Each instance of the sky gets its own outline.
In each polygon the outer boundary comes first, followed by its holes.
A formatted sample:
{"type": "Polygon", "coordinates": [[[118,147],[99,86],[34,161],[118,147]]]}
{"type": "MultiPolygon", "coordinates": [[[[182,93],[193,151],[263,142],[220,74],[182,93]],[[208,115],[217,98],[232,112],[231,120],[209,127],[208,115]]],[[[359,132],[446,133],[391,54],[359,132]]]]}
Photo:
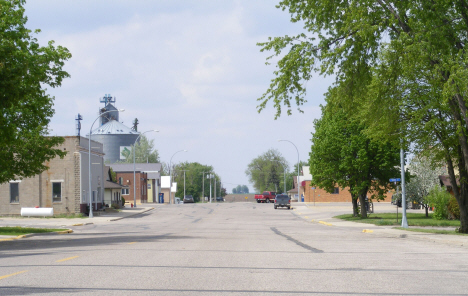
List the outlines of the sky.
{"type": "Polygon", "coordinates": [[[276,65],[265,65],[266,59],[271,53],[261,51],[257,43],[267,41],[268,37],[293,35],[303,31],[300,23],[291,23],[289,13],[275,7],[279,1],[265,0],[157,0],[28,0],[25,6],[29,29],[42,29],[37,38],[42,45],[53,39],[56,45],[65,46],[73,55],[63,68],[72,76],[64,80],[60,88],[48,88],[46,92],[55,97],[54,105],[55,113],[50,124],[51,134],[61,136],[75,135],[75,117],[79,113],[83,116],[82,135],[88,132],[103,106],[98,100],[108,93],[116,98],[116,107],[125,109],[119,120],[131,128],[134,117],[139,119],[139,132],[156,129],[161,132],[144,134],[153,141],[162,161],[175,163],[189,161],[213,166],[229,193],[236,185],[246,185],[253,191],[245,171],[251,160],[272,148],[279,151],[292,166],[297,162],[298,154],[294,146],[287,142],[278,142],[278,138],[288,140],[297,147],[300,160],[307,161],[310,150],[313,120],[321,116],[320,104],[324,104],[324,94],[333,82],[333,77],[324,78],[317,75],[307,83],[307,102],[300,113],[294,109],[291,117],[284,113],[278,120],[274,119],[275,111],[271,103],[261,113],[257,112],[257,99],[268,89],[276,65]],[[173,153],[186,148],[187,153],[173,153]]]}

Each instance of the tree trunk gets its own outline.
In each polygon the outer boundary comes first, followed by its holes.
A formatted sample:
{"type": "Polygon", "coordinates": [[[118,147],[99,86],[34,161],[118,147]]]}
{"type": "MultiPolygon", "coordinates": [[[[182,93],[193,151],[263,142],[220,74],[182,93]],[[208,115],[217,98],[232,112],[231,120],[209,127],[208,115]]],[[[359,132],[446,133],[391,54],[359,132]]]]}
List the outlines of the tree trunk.
{"type": "Polygon", "coordinates": [[[428,210],[429,206],[427,203],[425,206],[425,215],[426,213],[425,217],[428,218],[428,210]]]}
{"type": "Polygon", "coordinates": [[[464,163],[464,158],[460,157],[459,162],[459,174],[460,182],[458,198],[456,194],[456,196],[460,211],[460,226],[459,233],[468,233],[468,184],[466,183],[468,179],[468,173],[466,169],[466,163],[464,163]]]}
{"type": "Polygon", "coordinates": [[[358,197],[356,195],[352,194],[351,196],[352,196],[353,214],[354,217],[358,217],[358,210],[357,201],[358,197]]]}
{"type": "Polygon", "coordinates": [[[359,199],[361,206],[361,218],[367,218],[367,212],[366,203],[365,199],[367,194],[366,194],[367,192],[360,194],[359,195],[359,199]]]}

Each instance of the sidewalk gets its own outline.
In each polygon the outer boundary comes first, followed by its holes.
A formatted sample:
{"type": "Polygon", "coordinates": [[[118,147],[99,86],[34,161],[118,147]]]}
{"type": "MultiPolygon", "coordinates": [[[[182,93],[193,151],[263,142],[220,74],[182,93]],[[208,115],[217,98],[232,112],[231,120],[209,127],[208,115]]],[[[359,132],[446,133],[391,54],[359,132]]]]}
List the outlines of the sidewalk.
{"type": "MultiPolygon", "coordinates": [[[[464,235],[435,234],[431,233],[416,232],[404,230],[396,229],[392,226],[379,226],[372,224],[354,222],[333,218],[335,216],[352,212],[352,208],[351,204],[332,204],[318,203],[315,205],[306,203],[300,204],[293,205],[294,214],[308,222],[321,224],[325,227],[345,227],[351,230],[363,232],[367,235],[371,235],[379,237],[396,238],[428,241],[466,247],[468,247],[468,236],[464,235]]],[[[396,211],[396,207],[387,203],[382,203],[378,204],[374,203],[375,212],[379,213],[396,211]]],[[[407,212],[419,212],[423,213],[425,210],[407,210],[407,212]]],[[[443,229],[447,229],[445,226],[443,229]]]]}
{"type": "Polygon", "coordinates": [[[117,221],[129,217],[150,211],[162,205],[158,204],[146,204],[144,205],[139,205],[135,208],[126,207],[120,210],[121,211],[96,212],[93,218],[86,217],[84,218],[46,218],[30,217],[32,218],[24,217],[0,217],[0,226],[14,226],[31,227],[54,228],[64,228],[72,226],[78,226],[92,224],[98,224],[107,223],[111,221],[117,221]]]}

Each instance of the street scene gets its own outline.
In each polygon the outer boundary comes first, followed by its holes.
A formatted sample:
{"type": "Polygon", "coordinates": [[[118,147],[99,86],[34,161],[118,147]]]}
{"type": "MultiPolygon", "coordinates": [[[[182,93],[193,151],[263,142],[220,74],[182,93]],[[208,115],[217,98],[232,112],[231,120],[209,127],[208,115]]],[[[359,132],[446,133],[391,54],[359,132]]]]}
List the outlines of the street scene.
{"type": "MultiPolygon", "coordinates": [[[[186,204],[137,208],[117,216],[53,221],[46,219],[0,219],[2,225],[35,224],[50,227],[64,223],[63,228],[73,229],[73,234],[39,235],[26,238],[0,242],[1,258],[0,290],[2,295],[264,295],[466,295],[468,266],[467,237],[439,238],[435,235],[411,233],[386,227],[341,221],[329,217],[349,211],[349,205],[341,204],[299,205],[291,209],[274,210],[272,204],[238,203],[186,204]],[[85,223],[79,226],[71,226],[77,223],[85,223]]],[[[395,210],[390,204],[377,204],[376,212],[395,210]]]]}
{"type": "Polygon", "coordinates": [[[351,0],[182,0],[160,1],[136,0],[0,0],[0,295],[438,295],[468,295],[468,0],[351,0]]]}

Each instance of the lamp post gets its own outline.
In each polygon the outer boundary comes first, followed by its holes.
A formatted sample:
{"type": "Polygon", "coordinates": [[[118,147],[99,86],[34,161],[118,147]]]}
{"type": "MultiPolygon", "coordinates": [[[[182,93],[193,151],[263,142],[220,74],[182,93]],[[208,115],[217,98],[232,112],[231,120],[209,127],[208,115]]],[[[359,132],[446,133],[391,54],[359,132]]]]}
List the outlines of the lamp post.
{"type": "Polygon", "coordinates": [[[405,159],[404,150],[402,147],[400,150],[401,171],[401,178],[402,198],[402,222],[401,227],[404,228],[408,228],[408,226],[406,214],[406,199],[405,180],[405,159]]]}
{"type": "Polygon", "coordinates": [[[212,175],[211,172],[208,176],[208,177],[210,180],[210,203],[212,203],[212,187],[211,183],[212,175]]]}
{"type": "Polygon", "coordinates": [[[139,135],[136,139],[133,146],[133,180],[134,188],[133,192],[134,198],[134,202],[133,204],[136,209],[136,179],[135,161],[135,157],[136,143],[143,134],[150,132],[159,132],[159,130],[149,130],[144,132],[139,134],[139,135]]]}
{"type": "Polygon", "coordinates": [[[187,150],[180,150],[176,152],[172,155],[172,156],[170,160],[170,167],[169,165],[170,173],[170,185],[169,192],[170,194],[169,199],[169,203],[172,200],[172,203],[175,204],[175,198],[173,201],[172,198],[172,159],[177,153],[182,152],[187,152],[187,150]]]}
{"type": "MultiPolygon", "coordinates": [[[[91,151],[91,144],[92,128],[95,122],[103,115],[110,112],[115,112],[115,110],[111,110],[102,113],[94,120],[90,128],[89,139],[88,138],[89,150],[88,149],[89,157],[89,218],[93,218],[92,199],[92,183],[91,164],[91,156],[92,158],[91,151]]],[[[119,112],[123,112],[126,110],[122,109],[118,109],[119,112]]]]}
{"type": "Polygon", "coordinates": [[[211,173],[211,171],[206,171],[208,172],[203,171],[202,174],[202,193],[203,197],[202,198],[202,202],[203,202],[205,198],[204,193],[204,181],[205,173],[211,173]]]}
{"type": "Polygon", "coordinates": [[[296,149],[298,157],[297,168],[297,186],[298,198],[298,202],[300,202],[300,195],[299,174],[299,153],[297,148],[295,144],[292,142],[288,140],[283,140],[281,139],[277,141],[279,142],[284,141],[291,143],[296,149]]]}

